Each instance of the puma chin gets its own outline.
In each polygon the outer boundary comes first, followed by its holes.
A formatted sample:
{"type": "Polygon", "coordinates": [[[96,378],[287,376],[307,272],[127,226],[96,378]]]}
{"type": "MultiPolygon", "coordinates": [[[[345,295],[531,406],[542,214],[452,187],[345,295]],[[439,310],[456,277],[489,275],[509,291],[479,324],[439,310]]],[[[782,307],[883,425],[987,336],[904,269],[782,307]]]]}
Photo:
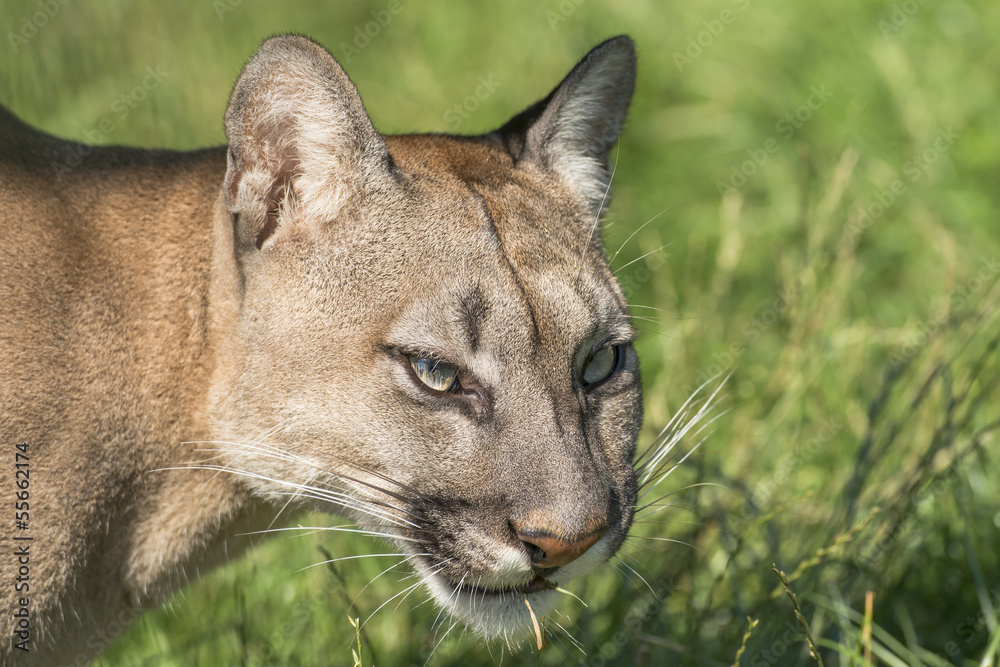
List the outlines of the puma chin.
{"type": "Polygon", "coordinates": [[[430,565],[417,561],[416,567],[437,603],[476,632],[486,637],[504,636],[510,641],[531,632],[531,618],[526,613],[525,599],[530,603],[532,611],[540,618],[553,607],[558,596],[563,595],[553,589],[592,571],[604,563],[614,552],[609,539],[598,543],[579,559],[555,572],[538,575],[524,561],[524,556],[515,549],[511,549],[504,555],[500,549],[497,557],[507,556],[511,566],[508,570],[498,570],[491,584],[485,584],[483,579],[477,579],[477,585],[454,582],[432,573],[430,565]]]}
{"type": "MultiPolygon", "coordinates": [[[[641,383],[628,304],[606,261],[599,228],[610,192],[609,153],[622,130],[635,82],[636,53],[629,37],[612,38],[589,52],[549,94],[494,131],[474,136],[431,134],[384,136],[375,129],[353,84],[328,51],[302,36],[277,36],[263,42],[234,85],[225,117],[226,146],[192,152],[80,146],[34,130],[0,107],[0,224],[8,233],[0,252],[0,415],[7,439],[31,444],[33,650],[26,655],[0,644],[0,663],[75,664],[100,650],[102,630],[164,600],[191,578],[238,552],[289,508],[318,509],[351,517],[358,530],[396,543],[439,605],[485,637],[529,638],[533,620],[554,606],[559,588],[610,560],[626,538],[636,506],[635,444],[642,419],[641,383]]],[[[0,634],[9,638],[18,602],[12,588],[0,593],[0,634]]]]}
{"type": "MultiPolygon", "coordinates": [[[[595,570],[615,554],[628,530],[631,513],[617,513],[614,526],[603,526],[567,548],[555,538],[546,539],[500,530],[488,535],[480,526],[467,524],[465,534],[453,540],[454,530],[441,531],[436,529],[410,535],[413,541],[400,543],[401,550],[411,556],[410,561],[437,603],[476,632],[487,637],[504,636],[508,642],[529,635],[532,627],[531,612],[539,619],[550,610],[563,593],[553,590],[595,570]],[[530,603],[531,613],[526,610],[525,599],[530,603]],[[546,552],[538,544],[549,548],[546,552]]],[[[634,497],[627,488],[622,493],[626,502],[634,497]]]]}

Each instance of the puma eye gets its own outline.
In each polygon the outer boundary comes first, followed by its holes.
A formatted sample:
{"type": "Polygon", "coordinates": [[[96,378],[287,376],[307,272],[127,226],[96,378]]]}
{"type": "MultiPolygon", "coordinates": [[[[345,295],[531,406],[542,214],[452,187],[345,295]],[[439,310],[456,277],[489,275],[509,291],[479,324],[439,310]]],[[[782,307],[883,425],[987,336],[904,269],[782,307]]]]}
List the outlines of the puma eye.
{"type": "Polygon", "coordinates": [[[582,378],[585,386],[592,386],[605,381],[611,377],[618,368],[620,359],[619,345],[608,345],[597,350],[588,360],[583,369],[582,378]]]}
{"type": "Polygon", "coordinates": [[[414,355],[407,355],[414,374],[426,387],[439,392],[449,392],[457,387],[458,368],[454,365],[431,358],[414,355]]]}

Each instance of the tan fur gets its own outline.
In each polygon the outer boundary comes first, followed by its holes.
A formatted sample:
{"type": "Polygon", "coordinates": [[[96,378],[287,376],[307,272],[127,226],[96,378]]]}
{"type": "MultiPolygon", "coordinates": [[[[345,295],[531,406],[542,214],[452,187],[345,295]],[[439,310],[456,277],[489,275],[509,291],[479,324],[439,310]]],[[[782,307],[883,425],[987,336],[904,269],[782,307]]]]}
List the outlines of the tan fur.
{"type": "MultiPolygon", "coordinates": [[[[5,462],[14,462],[14,443],[27,442],[30,463],[30,572],[31,652],[11,650],[18,596],[4,580],[0,595],[0,656],[6,664],[66,665],[101,652],[108,624],[126,624],[191,578],[244,548],[240,534],[269,523],[293,492],[297,506],[347,513],[378,532],[392,532],[413,562],[441,603],[484,635],[519,632],[531,626],[518,587],[542,575],[547,585],[561,584],[607,560],[624,540],[636,497],[632,457],[641,415],[638,372],[624,300],[605,262],[595,226],[607,199],[607,153],[623,123],[635,73],[631,42],[621,37],[598,48],[549,96],[494,133],[470,138],[429,135],[383,137],[374,130],[348,77],[322,48],[302,37],[267,40],[239,77],[226,116],[228,146],[191,153],[81,147],[35,131],[0,107],[0,401],[5,462]],[[426,391],[410,372],[406,354],[434,355],[459,367],[463,392],[439,396],[426,391]],[[621,368],[603,385],[583,387],[579,376],[590,355],[605,344],[620,344],[621,368]],[[489,600],[475,592],[451,595],[460,583],[489,588],[489,600]],[[54,168],[80,152],[87,154],[73,170],[54,168]]],[[[539,615],[552,603],[550,590],[529,593],[539,615]]],[[[6,560],[15,547],[12,529],[4,529],[0,546],[6,560]]]]}

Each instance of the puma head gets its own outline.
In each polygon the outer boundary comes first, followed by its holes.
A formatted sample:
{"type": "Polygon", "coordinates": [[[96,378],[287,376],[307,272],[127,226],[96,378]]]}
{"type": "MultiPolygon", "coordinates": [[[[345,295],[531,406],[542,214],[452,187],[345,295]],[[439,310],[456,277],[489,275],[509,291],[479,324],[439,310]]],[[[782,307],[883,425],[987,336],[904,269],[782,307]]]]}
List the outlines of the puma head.
{"type": "Polygon", "coordinates": [[[556,587],[595,569],[615,554],[629,530],[636,500],[633,454],[642,416],[640,378],[627,304],[608,266],[597,229],[610,189],[609,151],[619,136],[635,83],[635,51],[629,37],[613,38],[592,50],[551,93],[495,131],[477,136],[419,135],[383,136],[376,131],[346,73],[322,47],[300,36],[267,39],[245,67],[233,91],[226,115],[228,162],[220,214],[226,226],[214,280],[230,305],[228,346],[213,375],[211,412],[222,441],[222,461],[260,498],[350,515],[362,529],[391,539],[408,557],[437,602],[484,636],[507,635],[532,627],[525,598],[539,617],[552,606],[556,587]]]}

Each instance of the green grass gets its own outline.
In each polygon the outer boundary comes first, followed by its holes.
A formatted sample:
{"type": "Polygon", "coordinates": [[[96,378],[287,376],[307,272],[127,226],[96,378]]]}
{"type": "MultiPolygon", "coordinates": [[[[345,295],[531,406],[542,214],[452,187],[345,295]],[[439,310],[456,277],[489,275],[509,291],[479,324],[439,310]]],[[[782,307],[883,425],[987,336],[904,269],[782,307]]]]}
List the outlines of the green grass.
{"type": "MultiPolygon", "coordinates": [[[[1000,642],[1000,479],[997,456],[1000,241],[1000,101],[998,95],[1000,4],[985,2],[750,2],[562,1],[517,0],[501,4],[402,2],[402,10],[346,66],[381,131],[448,131],[445,113],[490,75],[501,85],[460,126],[461,133],[487,130],[546,93],[588,48],[612,34],[630,33],[641,51],[638,90],[617,158],[616,191],[604,234],[618,268],[651,251],[618,273],[632,302],[655,321],[640,321],[647,421],[641,444],[648,444],[701,380],[731,370],[721,415],[706,442],[659,489],[676,505],[654,516],[670,523],[638,524],[619,564],[571,587],[589,607],[567,598],[564,623],[587,655],[556,633],[541,653],[528,640],[509,664],[714,665],[740,665],[810,664],[805,627],[826,664],[861,665],[867,650],[880,665],[986,665],[1000,642]],[[871,591],[874,605],[866,622],[865,594],[871,591]],[[771,567],[788,574],[787,590],[771,567]],[[691,46],[691,63],[676,57],[691,46]]],[[[100,142],[190,148],[223,142],[222,117],[229,90],[244,60],[264,35],[285,30],[309,34],[339,56],[383,3],[181,3],[69,2],[24,43],[9,40],[41,5],[13,0],[0,7],[5,44],[0,64],[0,101],[45,130],[83,140],[107,117],[114,127],[100,142]],[[169,74],[123,117],[111,105],[141,84],[149,66],[169,74]]],[[[421,591],[374,610],[413,581],[388,558],[357,559],[299,571],[320,559],[386,550],[372,541],[311,535],[276,539],[180,592],[166,607],[147,614],[104,654],[102,665],[353,665],[352,649],[366,666],[423,664],[443,633],[421,591]],[[347,619],[369,619],[359,633],[347,619]]],[[[432,665],[490,664],[504,652],[456,629],[436,648],[432,665]]]]}

